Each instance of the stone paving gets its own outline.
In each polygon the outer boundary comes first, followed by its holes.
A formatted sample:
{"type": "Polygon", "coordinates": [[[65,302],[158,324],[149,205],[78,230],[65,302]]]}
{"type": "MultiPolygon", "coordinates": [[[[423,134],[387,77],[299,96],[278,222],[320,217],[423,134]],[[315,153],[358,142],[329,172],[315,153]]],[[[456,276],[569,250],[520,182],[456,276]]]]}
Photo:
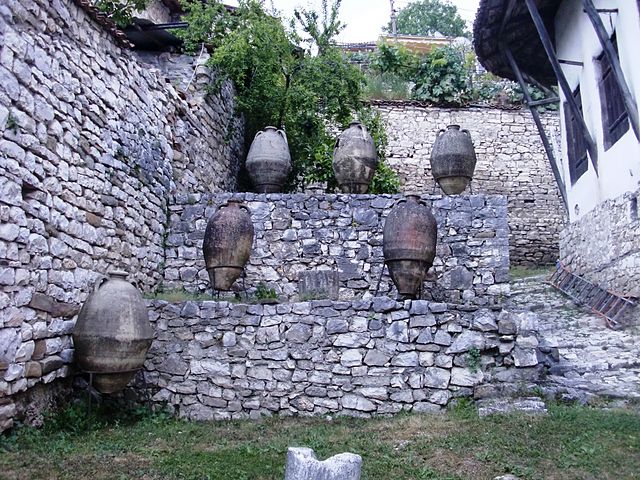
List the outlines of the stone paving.
{"type": "Polygon", "coordinates": [[[560,357],[558,364],[552,367],[542,387],[544,392],[566,399],[574,399],[583,402],[592,402],[601,399],[640,401],[640,314],[638,307],[633,313],[634,321],[622,330],[614,330],[607,328],[603,319],[583,307],[575,305],[573,301],[546,283],[546,275],[512,281],[511,308],[515,310],[532,310],[539,315],[539,326],[543,344],[558,348],[560,357]]]}

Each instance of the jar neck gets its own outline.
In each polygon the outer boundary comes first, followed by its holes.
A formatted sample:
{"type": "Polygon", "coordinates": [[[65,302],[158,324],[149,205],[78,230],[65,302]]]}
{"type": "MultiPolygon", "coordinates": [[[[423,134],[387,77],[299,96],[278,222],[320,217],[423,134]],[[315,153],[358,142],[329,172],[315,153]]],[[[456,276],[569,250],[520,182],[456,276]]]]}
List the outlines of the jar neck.
{"type": "Polygon", "coordinates": [[[128,272],[121,270],[112,270],[108,272],[108,275],[110,279],[116,279],[126,280],[127,276],[128,276],[128,272]]]}

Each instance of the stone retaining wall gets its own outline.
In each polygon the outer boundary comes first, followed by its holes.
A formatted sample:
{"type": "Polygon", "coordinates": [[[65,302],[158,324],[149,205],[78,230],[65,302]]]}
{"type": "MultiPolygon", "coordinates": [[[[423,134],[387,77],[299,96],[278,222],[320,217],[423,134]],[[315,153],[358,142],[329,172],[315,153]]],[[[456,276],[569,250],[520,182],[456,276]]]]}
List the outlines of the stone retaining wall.
{"type": "MultiPolygon", "coordinates": [[[[399,102],[378,104],[376,108],[382,113],[389,140],[387,151],[389,165],[398,172],[402,181],[402,191],[434,192],[435,184],[431,174],[430,163],[431,150],[438,131],[450,124],[458,124],[469,130],[473,139],[478,159],[472,187],[474,193],[506,195],[508,199],[510,258],[512,264],[552,264],[557,260],[559,233],[565,223],[565,211],[539,135],[530,113],[525,110],[508,110],[474,107],[455,109],[424,107],[399,102]]],[[[559,119],[556,113],[542,114],[542,121],[551,139],[559,144],[559,119]]],[[[557,144],[555,150],[560,154],[557,144]]]]}
{"type": "MultiPolygon", "coordinates": [[[[178,90],[157,67],[139,60],[135,53],[124,50],[72,0],[3,0],[0,14],[0,431],[9,426],[17,408],[12,399],[20,392],[67,375],[72,356],[70,334],[79,305],[85,299],[97,276],[112,267],[126,267],[146,290],[154,288],[161,281],[168,198],[174,193],[234,190],[243,136],[240,122],[233,116],[234,100],[230,85],[224,86],[220,95],[208,97],[178,90]]],[[[163,58],[163,70],[171,70],[171,57],[163,58]]]]}
{"type": "MultiPolygon", "coordinates": [[[[251,212],[256,235],[247,271],[246,285],[253,289],[259,282],[264,282],[290,301],[298,298],[298,274],[315,269],[336,269],[340,274],[340,299],[370,298],[374,295],[383,264],[382,235],[385,219],[393,205],[403,197],[386,195],[232,194],[178,196],[170,209],[170,231],[166,241],[166,260],[164,288],[170,290],[185,288],[190,291],[204,292],[211,289],[201,249],[207,220],[218,206],[231,197],[245,201],[251,212]]],[[[509,294],[508,272],[509,260],[506,198],[502,196],[479,195],[446,197],[424,195],[423,199],[431,203],[438,225],[438,241],[435,261],[425,284],[424,299],[480,306],[498,306],[509,294]]],[[[395,296],[395,289],[386,271],[380,283],[379,293],[395,296]]]]}
{"type": "Polygon", "coordinates": [[[638,210],[638,204],[640,197],[640,189],[634,193],[628,193],[616,199],[605,201],[580,219],[567,225],[562,231],[560,242],[561,261],[574,272],[603,287],[622,294],[640,298],[640,222],[638,210]]]}
{"type": "Polygon", "coordinates": [[[540,361],[544,358],[538,347],[536,315],[531,313],[513,314],[482,309],[473,312],[463,311],[443,304],[424,301],[397,302],[387,297],[377,297],[367,301],[340,302],[318,301],[267,306],[230,304],[226,302],[193,302],[169,303],[157,300],[148,302],[156,336],[145,366],[146,383],[156,389],[153,401],[166,403],[181,416],[196,420],[243,418],[275,414],[317,415],[333,413],[360,416],[395,413],[405,409],[420,412],[440,410],[454,398],[465,396],[485,397],[516,392],[523,384],[538,379],[540,361]]]}

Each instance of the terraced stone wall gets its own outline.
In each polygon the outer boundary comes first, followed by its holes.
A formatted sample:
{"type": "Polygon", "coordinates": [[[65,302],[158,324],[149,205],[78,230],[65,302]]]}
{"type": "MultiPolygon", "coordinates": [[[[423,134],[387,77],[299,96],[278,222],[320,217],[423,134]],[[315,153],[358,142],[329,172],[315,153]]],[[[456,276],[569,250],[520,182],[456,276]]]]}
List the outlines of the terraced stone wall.
{"type": "Polygon", "coordinates": [[[118,47],[112,36],[72,0],[3,0],[0,6],[0,431],[12,425],[12,418],[25,412],[33,388],[67,376],[73,356],[70,335],[76,314],[98,275],[113,267],[125,268],[148,290],[161,281],[168,198],[178,192],[205,192],[233,190],[241,156],[242,124],[233,116],[234,100],[230,85],[224,86],[219,96],[207,97],[182,89],[164,74],[178,64],[183,72],[185,60],[174,62],[169,55],[152,63],[140,59],[134,52],[118,47]]]}
{"type": "MultiPolygon", "coordinates": [[[[512,264],[554,264],[558,257],[559,234],[566,221],[565,210],[539,135],[530,113],[525,110],[503,110],[495,108],[470,107],[461,109],[428,107],[404,102],[381,102],[375,106],[382,114],[389,139],[387,153],[389,165],[400,175],[403,191],[430,193],[439,192],[431,175],[430,160],[431,150],[438,131],[450,124],[457,124],[470,131],[475,147],[478,160],[472,185],[473,193],[506,195],[508,202],[510,258],[512,264]]],[[[559,119],[556,112],[542,114],[543,124],[559,156],[559,119]]]]}
{"type": "MultiPolygon", "coordinates": [[[[202,243],[207,220],[221,204],[231,197],[244,201],[250,210],[255,230],[255,239],[247,270],[246,285],[251,291],[262,281],[289,302],[299,299],[298,281],[301,273],[316,270],[336,270],[339,275],[339,299],[370,298],[374,296],[379,283],[378,294],[395,296],[396,292],[386,270],[380,275],[383,268],[382,234],[386,217],[393,206],[403,197],[399,195],[247,194],[217,194],[213,195],[183,195],[177,197],[170,208],[170,230],[166,240],[166,266],[163,286],[165,290],[186,289],[192,292],[209,292],[210,287],[202,252],[202,243]]],[[[438,224],[438,240],[435,260],[424,287],[423,299],[475,306],[498,307],[509,294],[509,256],[506,197],[496,195],[478,195],[447,197],[423,195],[423,199],[431,205],[438,224]]],[[[236,290],[242,286],[238,280],[236,290]]]]}
{"type": "Polygon", "coordinates": [[[445,304],[422,301],[397,302],[387,297],[376,297],[371,300],[346,302],[318,301],[276,305],[246,305],[212,301],[171,303],[150,300],[151,319],[157,333],[145,366],[146,383],[154,389],[153,400],[171,406],[180,416],[196,420],[251,418],[278,413],[308,415],[334,414],[358,416],[396,413],[403,410],[420,412],[439,411],[455,398],[472,396],[479,398],[513,394],[539,377],[544,356],[541,352],[537,332],[537,316],[531,312],[516,314],[481,309],[469,311],[445,304]]]}
{"type": "MultiPolygon", "coordinates": [[[[640,298],[640,220],[638,205],[640,198],[640,189],[634,193],[628,193],[620,197],[603,202],[587,215],[578,220],[567,225],[562,232],[560,243],[561,261],[574,272],[607,289],[629,296],[640,298]]],[[[636,311],[640,316],[640,306],[636,311]]]]}

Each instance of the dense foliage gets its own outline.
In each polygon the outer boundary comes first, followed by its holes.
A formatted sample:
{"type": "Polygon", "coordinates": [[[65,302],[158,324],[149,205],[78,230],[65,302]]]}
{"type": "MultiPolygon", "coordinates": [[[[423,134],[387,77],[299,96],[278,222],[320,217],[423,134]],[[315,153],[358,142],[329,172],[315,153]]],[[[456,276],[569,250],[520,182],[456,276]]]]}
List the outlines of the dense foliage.
{"type": "MultiPolygon", "coordinates": [[[[400,10],[397,16],[397,30],[398,34],[425,36],[431,36],[438,33],[448,37],[453,37],[468,36],[465,23],[459,14],[456,7],[447,0],[419,0],[411,3],[400,10]]],[[[389,25],[386,30],[392,30],[389,25]]]]}
{"type": "MultiPolygon", "coordinates": [[[[502,107],[522,104],[523,94],[519,85],[508,80],[500,79],[489,73],[478,72],[476,57],[471,48],[465,45],[451,45],[434,49],[426,55],[421,56],[411,52],[401,45],[382,43],[366,64],[369,65],[367,92],[371,98],[394,99],[414,99],[441,106],[463,106],[473,103],[502,107]]],[[[535,87],[529,86],[530,93],[534,99],[540,99],[545,97],[544,93],[535,87]]],[[[558,105],[548,105],[540,108],[555,109],[558,105]]]]}
{"type": "Polygon", "coordinates": [[[443,47],[434,50],[427,55],[420,64],[417,71],[413,93],[414,98],[437,104],[457,106],[465,104],[470,98],[468,79],[463,54],[460,50],[453,47],[443,47]]]}
{"type": "MultiPolygon", "coordinates": [[[[321,14],[303,9],[296,11],[297,26],[302,32],[287,31],[279,18],[267,14],[258,0],[242,0],[236,12],[231,16],[215,2],[204,4],[198,0],[182,2],[188,13],[184,19],[195,27],[180,33],[188,50],[197,51],[202,43],[213,47],[209,63],[224,78],[230,78],[236,87],[239,111],[244,115],[246,122],[246,144],[250,143],[256,132],[270,124],[286,130],[293,163],[291,190],[316,181],[326,183],[329,191],[335,187],[332,165],[332,153],[336,133],[331,128],[345,128],[355,117],[363,122],[371,131],[379,146],[385,143],[384,133],[379,118],[368,110],[362,101],[365,81],[363,74],[344,59],[341,53],[333,44],[332,39],[342,28],[337,16],[340,0],[329,6],[324,2],[321,14]],[[305,41],[316,54],[312,54],[298,46],[305,41]]],[[[374,194],[397,191],[397,181],[392,171],[383,165],[379,170],[373,186],[374,194]]]]}

